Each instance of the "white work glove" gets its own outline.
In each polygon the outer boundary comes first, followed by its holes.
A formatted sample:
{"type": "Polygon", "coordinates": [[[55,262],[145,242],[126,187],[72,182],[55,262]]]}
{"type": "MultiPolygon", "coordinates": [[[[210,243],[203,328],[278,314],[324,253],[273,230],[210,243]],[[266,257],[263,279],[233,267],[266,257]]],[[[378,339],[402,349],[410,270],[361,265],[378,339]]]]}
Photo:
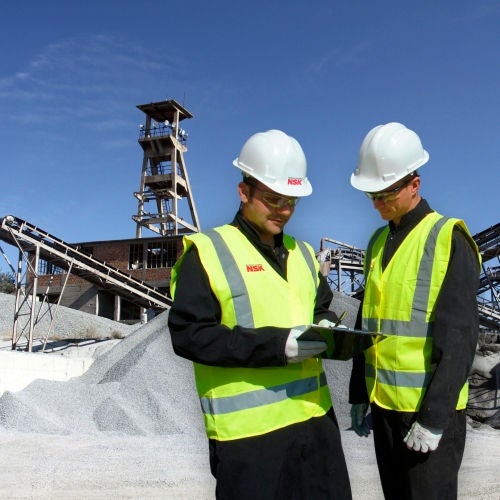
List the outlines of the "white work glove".
{"type": "Polygon", "coordinates": [[[326,350],[327,344],[321,340],[296,340],[300,335],[309,329],[312,325],[300,325],[302,326],[297,326],[291,329],[286,342],[285,349],[285,354],[289,363],[295,363],[300,362],[307,358],[315,356],[326,350]]]}
{"type": "Polygon", "coordinates": [[[320,326],[326,328],[334,328],[336,324],[326,319],[323,319],[319,321],[318,326],[320,326]]]}
{"type": "Polygon", "coordinates": [[[370,428],[366,419],[366,415],[369,404],[365,403],[351,405],[350,416],[351,414],[351,424],[352,428],[358,436],[362,436],[367,437],[370,433],[370,428]]]}
{"type": "Polygon", "coordinates": [[[443,430],[432,428],[427,428],[415,421],[408,432],[404,439],[408,449],[425,453],[435,450],[438,446],[443,433],[443,430]]]}
{"type": "Polygon", "coordinates": [[[347,329],[347,326],[342,324],[338,324],[330,321],[326,319],[323,319],[319,321],[318,326],[320,326],[326,328],[335,328],[333,327],[347,329]]]}

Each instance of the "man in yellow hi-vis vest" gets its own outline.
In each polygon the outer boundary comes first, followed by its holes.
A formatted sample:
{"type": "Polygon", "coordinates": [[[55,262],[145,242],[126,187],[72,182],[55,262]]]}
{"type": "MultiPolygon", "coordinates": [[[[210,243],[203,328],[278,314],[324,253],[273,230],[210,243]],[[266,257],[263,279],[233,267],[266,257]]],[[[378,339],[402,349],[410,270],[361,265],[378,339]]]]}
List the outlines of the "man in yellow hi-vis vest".
{"type": "Polygon", "coordinates": [[[310,245],[285,234],[283,230],[301,196],[311,195],[312,189],[306,175],[306,160],[301,147],[295,139],[276,129],[251,135],[233,164],[244,173],[238,187],[240,208],[232,222],[205,232],[183,237],[184,251],[172,271],[171,291],[174,301],[169,314],[169,327],[175,352],[194,362],[196,384],[209,441],[210,467],[216,481],[216,498],[221,499],[350,499],[351,491],[340,435],[320,357],[326,346],[321,337],[306,341],[298,338],[314,323],[329,325],[339,319],[329,309],[332,293],[324,277],[310,245]]]}
{"type": "Polygon", "coordinates": [[[412,499],[453,499],[457,497],[458,474],[465,445],[466,428],[467,380],[475,352],[479,328],[476,295],[479,282],[480,258],[477,247],[462,220],[444,217],[433,211],[419,193],[420,179],[417,169],[428,162],[429,155],[423,148],[419,136],[401,124],[393,122],[373,128],[366,136],[361,146],[358,166],[351,176],[352,186],[366,193],[387,224],[374,232],[367,247],[365,262],[365,287],[362,308],[362,328],[392,334],[376,343],[354,358],[350,386],[352,427],[359,436],[368,436],[371,428],[365,416],[370,402],[376,456],[385,499],[399,500],[412,499]]]}

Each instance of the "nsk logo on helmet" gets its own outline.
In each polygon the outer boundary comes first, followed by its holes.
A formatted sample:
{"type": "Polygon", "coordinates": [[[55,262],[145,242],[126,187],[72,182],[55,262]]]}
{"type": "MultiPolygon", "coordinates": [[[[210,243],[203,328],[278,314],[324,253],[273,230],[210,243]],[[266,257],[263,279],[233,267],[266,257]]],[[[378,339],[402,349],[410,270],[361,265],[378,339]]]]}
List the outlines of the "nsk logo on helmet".
{"type": "Polygon", "coordinates": [[[233,165],[240,169],[244,174],[256,179],[273,191],[279,194],[290,197],[301,197],[311,195],[312,187],[307,177],[307,162],[303,151],[297,140],[281,131],[272,129],[266,132],[260,132],[253,135],[248,139],[241,150],[240,155],[233,161],[233,165]]]}

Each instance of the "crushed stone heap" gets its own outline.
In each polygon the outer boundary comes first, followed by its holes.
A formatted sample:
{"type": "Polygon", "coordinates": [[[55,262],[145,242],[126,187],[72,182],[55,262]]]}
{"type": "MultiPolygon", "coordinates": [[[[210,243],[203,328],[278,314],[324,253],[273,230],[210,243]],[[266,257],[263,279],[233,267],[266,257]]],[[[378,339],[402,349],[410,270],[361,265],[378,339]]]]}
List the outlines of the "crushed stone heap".
{"type": "MultiPolygon", "coordinates": [[[[50,333],[50,339],[56,339],[123,338],[137,329],[139,325],[129,325],[67,307],[53,305],[37,301],[35,315],[36,321],[34,337],[43,337],[50,333]]],[[[15,295],[0,293],[0,337],[4,339],[11,338],[15,304],[15,295]]],[[[25,301],[20,311],[18,333],[28,333],[29,317],[29,307],[25,301]]]]}
{"type": "Polygon", "coordinates": [[[99,357],[95,361],[83,376],[64,382],[37,379],[23,390],[15,393],[5,392],[0,399],[0,423],[3,427],[22,431],[59,434],[84,433],[90,434],[100,432],[139,435],[157,434],[162,435],[185,433],[204,433],[195,389],[191,363],[177,356],[173,352],[167,326],[168,311],[166,311],[138,329],[99,357]]]}

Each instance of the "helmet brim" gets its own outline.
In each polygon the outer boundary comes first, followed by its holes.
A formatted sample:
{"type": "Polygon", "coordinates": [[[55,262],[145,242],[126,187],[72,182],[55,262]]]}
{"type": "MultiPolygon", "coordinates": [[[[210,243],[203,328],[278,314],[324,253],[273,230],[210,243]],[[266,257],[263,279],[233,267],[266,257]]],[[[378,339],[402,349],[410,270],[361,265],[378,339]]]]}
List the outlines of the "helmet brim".
{"type": "Polygon", "coordinates": [[[402,172],[393,175],[389,174],[385,175],[383,179],[363,176],[358,173],[359,169],[357,168],[351,175],[350,180],[351,184],[354,188],[364,192],[377,192],[384,191],[397,182],[418,169],[428,162],[429,158],[428,152],[424,150],[424,155],[422,159],[410,166],[402,172]]]}
{"type": "Polygon", "coordinates": [[[281,195],[292,197],[303,197],[311,195],[313,190],[308,178],[288,178],[281,182],[274,178],[263,176],[256,172],[250,167],[239,161],[239,158],[235,158],[232,164],[246,175],[260,182],[274,192],[281,195]]]}

